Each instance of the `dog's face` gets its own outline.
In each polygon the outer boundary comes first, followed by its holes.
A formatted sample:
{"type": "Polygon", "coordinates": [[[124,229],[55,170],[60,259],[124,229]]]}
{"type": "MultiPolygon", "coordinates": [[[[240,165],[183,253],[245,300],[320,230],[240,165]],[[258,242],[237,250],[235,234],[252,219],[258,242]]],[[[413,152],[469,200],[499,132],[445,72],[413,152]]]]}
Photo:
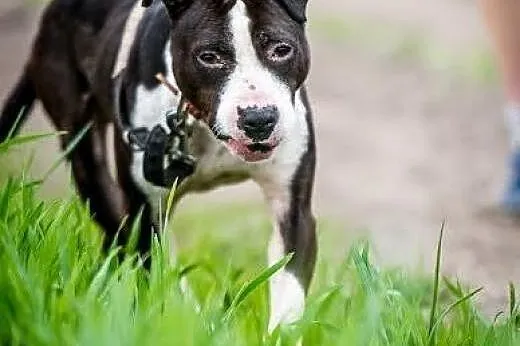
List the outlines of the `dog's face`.
{"type": "Polygon", "coordinates": [[[280,144],[290,140],[291,133],[301,122],[294,108],[296,92],[306,79],[309,69],[309,50],[304,30],[306,0],[164,0],[172,21],[172,48],[173,68],[176,80],[185,97],[207,116],[207,121],[217,138],[223,141],[232,152],[248,162],[255,162],[269,159],[280,144]]]}

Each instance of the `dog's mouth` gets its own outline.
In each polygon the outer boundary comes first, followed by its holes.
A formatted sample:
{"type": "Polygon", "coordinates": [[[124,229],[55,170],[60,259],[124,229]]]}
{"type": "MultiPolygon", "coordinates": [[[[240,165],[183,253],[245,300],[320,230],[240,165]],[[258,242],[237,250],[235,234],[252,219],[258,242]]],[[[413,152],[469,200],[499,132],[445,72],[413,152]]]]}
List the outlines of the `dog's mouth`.
{"type": "Polygon", "coordinates": [[[238,139],[228,136],[221,135],[217,137],[217,138],[224,142],[227,148],[234,154],[238,156],[247,162],[257,162],[266,160],[270,158],[280,142],[276,140],[270,140],[262,142],[255,142],[248,140],[238,139]]]}

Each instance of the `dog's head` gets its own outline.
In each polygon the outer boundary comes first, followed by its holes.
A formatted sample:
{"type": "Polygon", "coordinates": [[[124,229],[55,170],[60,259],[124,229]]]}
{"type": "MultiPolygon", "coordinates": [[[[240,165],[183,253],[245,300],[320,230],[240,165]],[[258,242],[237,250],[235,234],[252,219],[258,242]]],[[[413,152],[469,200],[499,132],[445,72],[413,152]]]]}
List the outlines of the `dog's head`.
{"type": "Polygon", "coordinates": [[[307,77],[309,69],[309,51],[304,29],[307,0],[163,0],[172,21],[171,42],[174,76],[183,94],[194,106],[207,115],[207,121],[217,138],[225,142],[231,151],[247,161],[252,162],[268,159],[282,142],[290,139],[290,134],[301,120],[295,111],[295,94],[307,77]]]}

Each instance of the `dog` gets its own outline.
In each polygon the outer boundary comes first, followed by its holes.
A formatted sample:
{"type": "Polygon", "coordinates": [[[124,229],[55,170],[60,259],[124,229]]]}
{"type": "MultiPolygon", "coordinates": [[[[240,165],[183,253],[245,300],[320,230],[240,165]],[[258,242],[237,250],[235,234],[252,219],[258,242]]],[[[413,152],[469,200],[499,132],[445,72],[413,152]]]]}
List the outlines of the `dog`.
{"type": "MultiPolygon", "coordinates": [[[[313,274],[317,249],[312,201],[316,159],[315,136],[311,111],[305,86],[310,67],[309,45],[306,36],[306,0],[143,0],[54,0],[46,7],[28,60],[18,82],[6,99],[0,118],[0,143],[17,131],[28,116],[35,101],[39,99],[57,130],[67,132],[61,139],[62,148],[67,148],[80,133],[84,133],[68,156],[79,195],[88,202],[94,219],[104,230],[107,243],[128,241],[129,226],[120,227],[123,219],[139,220],[138,252],[145,254],[150,251],[152,235],[158,232],[162,204],[170,190],[146,177],[146,152],[136,150],[126,140],[124,127],[144,129],[149,136],[154,127],[167,130],[166,112],[178,108],[183,98],[198,115],[186,139],[186,152],[198,160],[192,171],[179,181],[175,195],[176,202],[188,193],[201,192],[220,186],[252,179],[262,190],[273,217],[273,232],[268,251],[268,260],[271,265],[293,252],[290,262],[270,280],[270,309],[269,332],[281,324],[294,322],[302,316],[306,296],[313,274]],[[114,128],[114,148],[117,171],[116,179],[112,178],[107,160],[107,125],[125,124],[114,128]],[[158,73],[182,94],[176,96],[155,78],[158,73]]],[[[158,161],[165,159],[162,152],[158,161]]]]}

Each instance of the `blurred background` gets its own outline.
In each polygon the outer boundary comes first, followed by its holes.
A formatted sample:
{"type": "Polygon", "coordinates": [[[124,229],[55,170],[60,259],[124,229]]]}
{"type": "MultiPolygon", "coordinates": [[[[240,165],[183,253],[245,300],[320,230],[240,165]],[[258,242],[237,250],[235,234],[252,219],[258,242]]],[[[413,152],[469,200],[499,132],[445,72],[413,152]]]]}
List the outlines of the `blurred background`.
{"type": "MultiPolygon", "coordinates": [[[[520,223],[500,213],[495,206],[501,191],[505,171],[506,139],[503,125],[501,93],[498,74],[493,62],[483,24],[472,1],[458,0],[419,1],[415,0],[310,0],[309,31],[313,56],[309,86],[317,127],[319,149],[315,209],[321,219],[334,220],[336,227],[324,229],[319,236],[333,239],[337,249],[320,249],[342,256],[354,238],[362,236],[371,239],[379,264],[386,266],[400,265],[431,270],[437,238],[442,221],[448,220],[444,257],[444,273],[457,276],[470,284],[486,286],[483,302],[487,310],[495,311],[505,296],[507,283],[520,281],[520,223]]],[[[0,99],[4,99],[24,64],[43,7],[37,1],[1,0],[0,8],[0,99]]],[[[57,141],[48,140],[12,153],[1,161],[0,178],[19,171],[32,158],[31,173],[36,176],[47,169],[58,156],[57,141]]],[[[181,207],[188,208],[191,204],[253,201],[261,205],[261,196],[253,184],[246,184],[185,201],[181,207]]],[[[42,198],[64,197],[73,192],[67,167],[63,167],[46,182],[42,190],[42,198]]],[[[27,133],[53,131],[38,106],[24,129],[27,133]]]]}

